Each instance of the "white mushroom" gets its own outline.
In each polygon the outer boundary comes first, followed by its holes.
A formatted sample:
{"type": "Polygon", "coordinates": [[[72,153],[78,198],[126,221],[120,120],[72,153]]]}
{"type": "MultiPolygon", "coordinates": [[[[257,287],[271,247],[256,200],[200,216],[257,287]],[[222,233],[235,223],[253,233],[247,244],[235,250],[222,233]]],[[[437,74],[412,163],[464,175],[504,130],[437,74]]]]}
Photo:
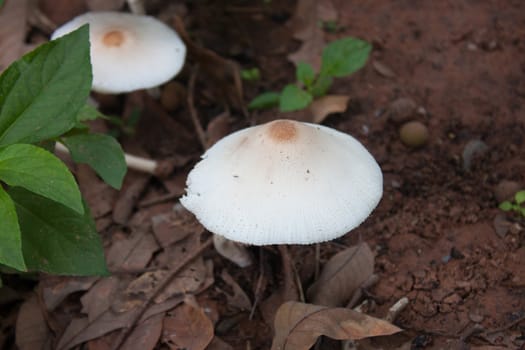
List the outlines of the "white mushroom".
{"type": "Polygon", "coordinates": [[[382,195],[382,172],[372,156],[354,137],[324,126],[285,120],[278,120],[262,125],[248,128],[234,133],[222,139],[209,149],[188,176],[187,193],[181,200],[182,205],[195,214],[198,220],[210,231],[232,240],[254,245],[277,244],[308,244],[330,240],[343,235],[365,220],[378,203],[382,195]]]}
{"type": "Polygon", "coordinates": [[[108,93],[120,93],[155,87],[173,78],[182,68],[185,59],[186,47],[176,32],[166,25],[153,17],[117,12],[88,12],[77,17],[57,29],[52,35],[52,39],[60,37],[89,22],[90,27],[91,59],[93,70],[93,80],[92,89],[97,92],[108,93]]]}

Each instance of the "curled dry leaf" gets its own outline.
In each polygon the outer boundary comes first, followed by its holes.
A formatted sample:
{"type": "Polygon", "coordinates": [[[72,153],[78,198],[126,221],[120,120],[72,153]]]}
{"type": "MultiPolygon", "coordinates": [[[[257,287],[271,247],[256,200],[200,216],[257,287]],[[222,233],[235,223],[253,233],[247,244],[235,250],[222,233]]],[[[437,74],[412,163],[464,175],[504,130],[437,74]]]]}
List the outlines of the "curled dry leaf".
{"type": "Polygon", "coordinates": [[[325,265],[318,280],[310,286],[307,292],[307,296],[309,301],[315,304],[329,306],[340,306],[351,297],[355,290],[361,286],[372,274],[374,269],[374,256],[367,243],[348,248],[334,255],[325,265]]]}
{"type": "Polygon", "coordinates": [[[276,333],[272,345],[272,350],[308,350],[316,341],[319,336],[324,335],[337,340],[356,340],[375,336],[390,335],[402,330],[386,321],[379,319],[345,308],[329,308],[321,306],[296,302],[287,302],[280,307],[275,318],[275,327],[276,333]]]}
{"type": "Polygon", "coordinates": [[[327,95],[315,100],[310,104],[309,108],[313,119],[311,122],[321,124],[327,116],[334,113],[341,113],[347,110],[348,102],[350,97],[345,95],[327,95]]]}
{"type": "Polygon", "coordinates": [[[215,250],[222,256],[227,259],[233,262],[242,268],[252,265],[252,259],[251,255],[244,244],[232,241],[222,236],[214,234],[213,237],[213,241],[215,250]]]}
{"type": "Polygon", "coordinates": [[[213,322],[209,319],[201,308],[194,307],[188,304],[183,304],[176,309],[164,318],[162,338],[165,343],[172,349],[200,350],[204,350],[212,340],[214,336],[213,322]]]}

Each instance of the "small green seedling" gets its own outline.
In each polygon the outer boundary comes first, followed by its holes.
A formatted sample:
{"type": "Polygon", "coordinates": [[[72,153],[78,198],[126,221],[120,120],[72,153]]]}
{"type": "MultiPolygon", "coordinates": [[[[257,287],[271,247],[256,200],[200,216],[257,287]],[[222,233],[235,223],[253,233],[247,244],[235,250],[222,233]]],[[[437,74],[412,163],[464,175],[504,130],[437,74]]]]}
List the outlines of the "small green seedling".
{"type": "Polygon", "coordinates": [[[326,95],[333,82],[333,78],[344,77],[350,75],[363,67],[367,60],[371,50],[371,46],[368,42],[355,38],[347,37],[330,43],[324,49],[322,53],[322,59],[320,71],[316,72],[310,64],[304,63],[299,63],[296,68],[296,74],[297,84],[287,84],[280,93],[274,92],[267,92],[260,95],[250,102],[249,109],[265,109],[279,106],[280,111],[285,112],[300,110],[308,107],[314,99],[326,95]]]}
{"type": "Polygon", "coordinates": [[[52,153],[55,143],[59,142],[66,146],[75,162],[89,164],[102,179],[115,188],[120,188],[126,169],[123,152],[117,141],[108,135],[90,133],[85,121],[99,118],[101,113],[86,104],[92,84],[92,73],[90,59],[89,30],[87,25],[63,37],[42,45],[9,66],[0,76],[0,271],[7,267],[19,271],[41,271],[54,274],[99,275],[107,273],[102,245],[88,208],[83,200],[75,179],[64,163],[52,153]]]}
{"type": "Polygon", "coordinates": [[[260,76],[260,71],[258,68],[254,67],[255,68],[245,69],[241,70],[241,77],[243,80],[250,81],[256,81],[260,79],[261,75],[260,76]]]}
{"type": "Polygon", "coordinates": [[[504,211],[513,211],[518,213],[525,217],[525,190],[522,190],[515,193],[513,201],[505,201],[501,203],[500,202],[499,208],[504,211]]]}

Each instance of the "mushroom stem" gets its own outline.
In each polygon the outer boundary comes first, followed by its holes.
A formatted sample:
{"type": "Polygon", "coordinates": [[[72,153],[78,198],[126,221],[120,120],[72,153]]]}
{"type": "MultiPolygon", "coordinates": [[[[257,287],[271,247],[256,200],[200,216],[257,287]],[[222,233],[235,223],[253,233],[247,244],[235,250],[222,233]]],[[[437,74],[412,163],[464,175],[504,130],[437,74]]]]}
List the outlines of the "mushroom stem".
{"type": "MultiPolygon", "coordinates": [[[[150,159],[132,155],[124,153],[124,155],[126,164],[128,168],[134,170],[154,175],[158,175],[159,171],[159,164],[157,161],[150,159]]],[[[55,147],[55,151],[64,154],[70,154],[70,153],[66,146],[60,142],[56,142],[55,147]]]]}
{"type": "Polygon", "coordinates": [[[140,15],[144,15],[145,13],[144,1],[142,0],[127,0],[127,3],[132,13],[140,15]]]}

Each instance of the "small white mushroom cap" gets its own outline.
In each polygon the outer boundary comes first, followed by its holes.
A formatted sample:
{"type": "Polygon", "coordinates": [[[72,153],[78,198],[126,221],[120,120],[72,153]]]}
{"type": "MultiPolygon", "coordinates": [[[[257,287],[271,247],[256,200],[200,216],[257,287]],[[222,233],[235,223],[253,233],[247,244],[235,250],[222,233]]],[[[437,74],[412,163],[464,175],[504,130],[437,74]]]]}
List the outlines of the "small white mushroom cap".
{"type": "Polygon", "coordinates": [[[278,244],[308,244],[330,240],[343,235],[363,222],[377,205],[382,195],[382,173],[372,155],[355,139],[349,135],[324,126],[287,120],[278,120],[262,125],[248,128],[234,133],[220,140],[203,155],[202,159],[188,175],[186,194],[181,200],[182,205],[195,214],[198,220],[210,231],[232,240],[255,245],[278,244]]]}
{"type": "Polygon", "coordinates": [[[93,80],[92,89],[97,92],[108,93],[121,93],[158,86],[174,77],[181,70],[185,60],[186,47],[176,32],[166,25],[153,17],[117,12],[88,12],[73,19],[56,30],[52,35],[51,40],[60,37],[74,30],[87,23],[90,25],[90,49],[93,74],[93,80]]]}

